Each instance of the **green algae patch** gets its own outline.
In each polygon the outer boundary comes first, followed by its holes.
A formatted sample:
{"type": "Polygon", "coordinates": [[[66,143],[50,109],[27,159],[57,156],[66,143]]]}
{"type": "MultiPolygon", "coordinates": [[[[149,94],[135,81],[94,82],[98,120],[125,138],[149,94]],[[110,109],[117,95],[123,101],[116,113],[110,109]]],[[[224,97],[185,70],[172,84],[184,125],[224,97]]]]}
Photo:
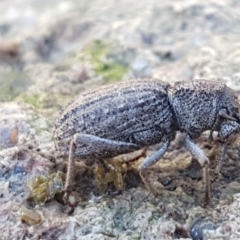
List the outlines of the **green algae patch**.
{"type": "Polygon", "coordinates": [[[29,104],[33,106],[38,109],[43,108],[44,108],[44,104],[42,100],[42,98],[41,98],[39,93],[25,93],[21,95],[21,97],[24,102],[29,104]]]}
{"type": "Polygon", "coordinates": [[[18,96],[27,90],[32,83],[28,76],[21,72],[16,70],[10,71],[4,70],[0,72],[0,101],[2,102],[11,101],[18,96]]]}
{"type": "Polygon", "coordinates": [[[54,95],[46,94],[47,93],[29,92],[25,92],[20,96],[16,99],[22,100],[24,102],[33,106],[37,109],[49,109],[51,108],[56,109],[55,102],[56,102],[55,99],[54,95]]]}
{"type": "Polygon", "coordinates": [[[114,47],[103,42],[99,40],[95,40],[84,47],[83,52],[84,56],[90,61],[94,68],[97,74],[101,75],[107,79],[105,80],[112,81],[121,80],[124,75],[128,72],[128,67],[125,63],[121,63],[115,59],[113,51],[114,51],[114,47]]]}

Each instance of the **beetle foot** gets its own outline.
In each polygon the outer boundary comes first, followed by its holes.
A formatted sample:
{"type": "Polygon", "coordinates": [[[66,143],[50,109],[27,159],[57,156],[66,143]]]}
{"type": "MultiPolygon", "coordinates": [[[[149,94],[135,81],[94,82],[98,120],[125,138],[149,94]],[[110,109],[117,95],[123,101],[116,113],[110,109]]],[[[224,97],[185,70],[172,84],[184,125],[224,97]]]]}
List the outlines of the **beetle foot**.
{"type": "Polygon", "coordinates": [[[63,200],[64,204],[68,204],[70,195],[72,191],[72,188],[70,186],[66,187],[66,185],[63,191],[63,200]]]}
{"type": "Polygon", "coordinates": [[[157,181],[155,181],[153,182],[146,178],[146,173],[140,172],[140,176],[146,187],[149,191],[150,192],[156,197],[160,197],[159,196],[163,190],[164,188],[164,186],[160,183],[157,181]]]}
{"type": "Polygon", "coordinates": [[[67,204],[69,199],[69,192],[65,191],[67,192],[64,192],[63,199],[64,204],[67,204]]]}

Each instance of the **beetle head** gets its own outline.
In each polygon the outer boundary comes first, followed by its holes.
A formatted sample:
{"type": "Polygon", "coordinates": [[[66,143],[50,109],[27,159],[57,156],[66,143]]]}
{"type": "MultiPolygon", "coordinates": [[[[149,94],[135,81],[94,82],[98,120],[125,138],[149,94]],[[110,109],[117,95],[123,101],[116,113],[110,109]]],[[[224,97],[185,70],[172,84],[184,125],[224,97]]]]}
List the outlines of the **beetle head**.
{"type": "Polygon", "coordinates": [[[232,146],[238,145],[239,147],[240,143],[240,123],[239,123],[236,121],[225,120],[221,125],[220,130],[218,136],[220,139],[222,141],[228,145],[234,145],[232,146]]]}
{"type": "Polygon", "coordinates": [[[239,124],[240,122],[240,116],[239,111],[240,107],[237,94],[231,89],[227,87],[225,87],[224,91],[221,96],[218,103],[219,103],[219,108],[223,110],[222,114],[223,114],[222,116],[220,112],[220,116],[227,120],[233,120],[238,122],[239,124]]]}

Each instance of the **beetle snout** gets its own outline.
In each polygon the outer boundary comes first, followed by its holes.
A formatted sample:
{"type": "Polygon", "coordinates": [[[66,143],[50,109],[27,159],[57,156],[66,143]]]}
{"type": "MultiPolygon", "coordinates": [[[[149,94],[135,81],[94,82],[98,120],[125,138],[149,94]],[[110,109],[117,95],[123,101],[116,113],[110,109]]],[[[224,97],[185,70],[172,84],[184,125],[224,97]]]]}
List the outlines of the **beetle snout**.
{"type": "Polygon", "coordinates": [[[225,121],[221,126],[221,128],[219,132],[219,135],[220,139],[228,145],[235,146],[240,146],[240,125],[238,122],[234,121],[225,121]]]}

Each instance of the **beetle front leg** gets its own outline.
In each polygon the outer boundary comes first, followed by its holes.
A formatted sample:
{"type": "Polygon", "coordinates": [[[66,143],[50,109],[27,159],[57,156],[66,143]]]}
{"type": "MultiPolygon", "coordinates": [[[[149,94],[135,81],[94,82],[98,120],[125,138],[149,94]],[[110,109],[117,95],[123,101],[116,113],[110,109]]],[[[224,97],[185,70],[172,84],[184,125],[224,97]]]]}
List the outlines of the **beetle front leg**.
{"type": "Polygon", "coordinates": [[[220,173],[224,160],[225,155],[226,151],[226,144],[222,144],[219,151],[219,156],[216,168],[215,169],[215,173],[218,174],[220,173]]]}
{"type": "Polygon", "coordinates": [[[141,148],[138,145],[130,143],[111,140],[101,138],[96,136],[85,134],[76,133],[70,143],[69,155],[68,166],[67,175],[64,190],[65,194],[64,196],[65,202],[68,197],[69,192],[71,192],[72,185],[75,165],[76,147],[78,145],[84,144],[85,146],[92,147],[94,148],[94,152],[98,154],[99,156],[103,156],[110,153],[110,155],[112,154],[113,156],[125,153],[133,152],[141,148]]]}
{"type": "Polygon", "coordinates": [[[170,140],[168,140],[168,141],[164,143],[160,149],[152,155],[148,157],[143,161],[139,167],[139,173],[142,180],[146,186],[149,191],[156,197],[159,195],[159,192],[154,189],[154,188],[150,182],[149,179],[146,178],[145,173],[146,169],[157,162],[162,158],[166,151],[170,143],[170,140]]]}
{"type": "Polygon", "coordinates": [[[210,162],[206,155],[205,155],[203,151],[200,147],[195,144],[189,136],[187,136],[185,140],[185,146],[186,148],[199,163],[203,168],[203,181],[205,194],[204,199],[204,206],[207,206],[210,202],[211,199],[210,194],[210,180],[209,171],[208,167],[210,162]]]}

